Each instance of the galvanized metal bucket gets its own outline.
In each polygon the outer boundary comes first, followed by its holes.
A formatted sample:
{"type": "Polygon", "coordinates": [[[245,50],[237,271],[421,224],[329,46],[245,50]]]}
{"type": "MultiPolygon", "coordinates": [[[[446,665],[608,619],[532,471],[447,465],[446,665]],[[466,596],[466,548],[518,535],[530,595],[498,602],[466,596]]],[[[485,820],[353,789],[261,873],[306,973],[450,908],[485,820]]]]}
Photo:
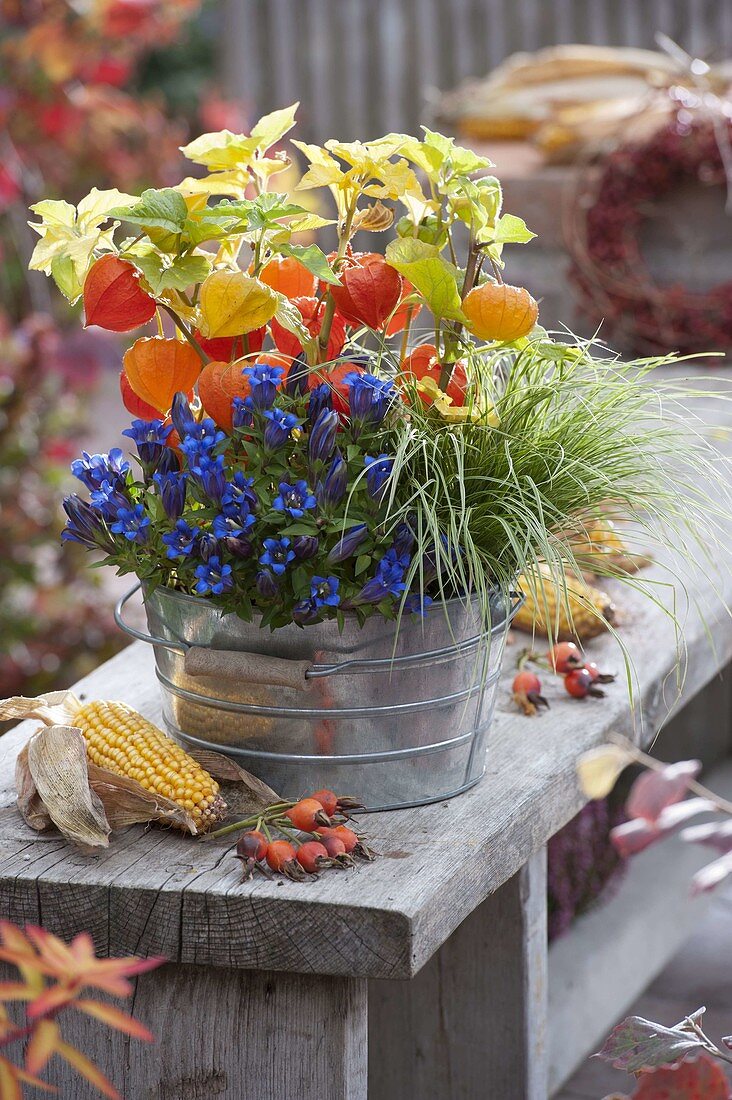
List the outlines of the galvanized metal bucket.
{"type": "Polygon", "coordinates": [[[150,634],[132,628],[121,617],[125,603],[140,587],[139,583],[118,604],[114,618],[125,632],[154,646],[165,723],[171,735],[186,746],[225,752],[288,798],[325,786],[355,797],[371,810],[416,806],[452,797],[476,784],[484,772],[486,732],[491,723],[507,628],[519,602],[515,597],[510,607],[497,593],[492,601],[490,629],[481,621],[477,601],[435,602],[423,618],[405,615],[398,627],[375,614],[362,626],[350,619],[341,633],[333,620],[302,628],[292,625],[271,632],[221,611],[208,601],[161,587],[143,594],[150,634]]]}

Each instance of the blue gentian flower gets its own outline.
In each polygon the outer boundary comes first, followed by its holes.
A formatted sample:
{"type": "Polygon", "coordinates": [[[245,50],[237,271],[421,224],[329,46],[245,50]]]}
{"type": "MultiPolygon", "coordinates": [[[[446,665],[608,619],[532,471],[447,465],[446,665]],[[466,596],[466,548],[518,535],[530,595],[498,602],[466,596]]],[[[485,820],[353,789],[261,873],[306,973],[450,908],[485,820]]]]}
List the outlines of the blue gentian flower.
{"type": "Polygon", "coordinates": [[[434,601],[428,596],[421,596],[417,593],[409,595],[404,603],[404,610],[409,613],[415,614],[424,617],[427,611],[434,601]]]}
{"type": "Polygon", "coordinates": [[[146,542],[148,535],[148,529],[150,525],[150,517],[145,514],[144,506],[140,503],[131,508],[120,508],[117,513],[116,520],[110,524],[110,530],[116,534],[122,534],[128,541],[142,544],[146,542]]]}
{"type": "Polygon", "coordinates": [[[191,473],[209,498],[216,503],[220,502],[226,488],[225,459],[223,455],[213,456],[202,454],[197,459],[195,464],[191,465],[191,473]]]}
{"type": "Polygon", "coordinates": [[[237,538],[245,534],[248,529],[255,523],[255,517],[242,511],[238,517],[236,518],[223,514],[219,515],[214,518],[212,528],[214,535],[218,538],[237,538]]]}
{"type": "Polygon", "coordinates": [[[264,599],[273,599],[278,593],[279,589],[276,581],[272,574],[269,570],[262,570],[255,575],[255,584],[258,592],[264,599]]]}
{"type": "Polygon", "coordinates": [[[251,366],[246,366],[241,373],[248,379],[250,385],[251,407],[259,411],[271,408],[285,372],[285,367],[264,363],[255,363],[251,366]]]}
{"type": "Polygon", "coordinates": [[[264,415],[268,422],[265,427],[263,435],[263,443],[266,450],[276,450],[290,438],[292,430],[302,422],[292,413],[286,413],[280,408],[265,410],[264,415]]]}
{"type": "Polygon", "coordinates": [[[284,482],[279,483],[279,494],[273,501],[273,508],[278,511],[286,512],[294,519],[299,519],[303,517],[305,511],[315,508],[317,504],[316,498],[310,491],[305,480],[298,480],[294,485],[284,482]]]}
{"type": "Polygon", "coordinates": [[[324,480],[318,483],[317,491],[321,504],[326,508],[337,506],[344,498],[347,488],[347,466],[339,450],[337,449],[324,480]]]}
{"type": "Polygon", "coordinates": [[[364,455],[364,464],[366,468],[366,477],[368,492],[374,501],[381,502],[385,493],[387,483],[393,468],[393,459],[384,453],[376,457],[368,455],[364,455]]]}
{"type": "Polygon", "coordinates": [[[234,429],[238,429],[248,427],[253,424],[253,415],[250,406],[249,398],[237,397],[232,398],[232,425],[234,429]]]}
{"type": "Polygon", "coordinates": [[[285,392],[291,397],[304,396],[307,394],[308,381],[310,376],[310,372],[305,353],[301,352],[295,359],[292,365],[287,372],[284,387],[285,392]]]}
{"type": "Polygon", "coordinates": [[[88,548],[93,549],[100,547],[109,551],[114,550],[114,544],[105,531],[100,514],[75,493],[64,498],[63,507],[68,518],[67,523],[61,535],[62,541],[74,541],[88,548]]]}
{"type": "Polygon", "coordinates": [[[328,563],[335,564],[344,561],[353,556],[353,555],[365,539],[368,533],[366,524],[358,524],[346,530],[328,554],[327,559],[328,563]]]}
{"type": "Polygon", "coordinates": [[[298,535],[293,538],[292,543],[292,547],[296,557],[299,560],[307,560],[313,557],[318,553],[319,545],[319,540],[316,536],[302,535],[298,535]]]}
{"type": "Polygon", "coordinates": [[[332,410],[323,408],[317,417],[311,429],[308,444],[308,458],[311,465],[317,462],[325,462],[329,460],[334,450],[339,422],[338,414],[332,410]]]}
{"type": "Polygon", "coordinates": [[[413,530],[408,522],[402,521],[397,526],[394,532],[393,547],[399,557],[405,554],[410,555],[415,540],[413,530]]]}
{"type": "Polygon", "coordinates": [[[247,513],[254,510],[258,503],[256,495],[252,488],[254,478],[246,478],[242,471],[238,470],[234,474],[231,481],[227,482],[221,498],[221,507],[224,514],[234,519],[238,518],[242,509],[247,513]]]}
{"type": "Polygon", "coordinates": [[[393,550],[388,550],[379,563],[375,574],[363,587],[354,599],[353,603],[378,603],[389,596],[395,598],[402,595],[405,590],[406,585],[403,579],[405,570],[409,563],[409,557],[398,557],[393,550]]]}
{"type": "Polygon", "coordinates": [[[90,455],[87,451],[82,451],[82,457],[73,461],[71,465],[71,472],[78,479],[90,490],[101,487],[104,480],[122,487],[125,482],[125,475],[130,469],[130,463],[126,461],[120,448],[112,448],[108,454],[98,454],[90,455]]]}
{"type": "Polygon", "coordinates": [[[349,387],[349,407],[352,430],[356,428],[355,437],[360,433],[360,426],[378,426],[383,420],[397,394],[392,380],[384,381],[371,374],[354,371],[346,375],[342,381],[349,387]]]}
{"type": "Polygon", "coordinates": [[[164,475],[171,473],[176,473],[180,471],[181,466],[178,454],[171,446],[166,446],[156,466],[156,473],[164,475]]]}
{"type": "Polygon", "coordinates": [[[184,509],[187,488],[188,474],[178,471],[162,473],[158,469],[152,477],[157,487],[165,513],[169,519],[175,522],[180,518],[184,509]]]}
{"type": "Polygon", "coordinates": [[[195,570],[197,581],[195,585],[195,591],[202,596],[210,593],[214,595],[219,595],[232,589],[234,584],[232,573],[232,568],[230,564],[222,564],[218,556],[213,556],[205,563],[198,565],[195,570]]]}
{"type": "Polygon", "coordinates": [[[218,429],[214,421],[210,418],[205,418],[198,423],[194,423],[192,429],[181,441],[180,448],[186,455],[191,466],[204,456],[210,457],[217,446],[226,439],[225,433],[218,429]]]}
{"type": "Polygon", "coordinates": [[[91,504],[108,520],[116,518],[120,509],[130,509],[132,505],[127,495],[118,489],[118,484],[107,481],[103,481],[101,485],[91,490],[90,495],[91,504]]]}
{"type": "Polygon", "coordinates": [[[263,544],[266,551],[259,558],[260,564],[270,567],[273,572],[279,576],[285,572],[287,565],[296,557],[291,547],[290,538],[284,537],[280,539],[272,538],[265,539],[263,544]]]}
{"type": "Polygon", "coordinates": [[[156,419],[149,421],[137,419],[132,422],[131,427],[123,431],[122,434],[132,439],[136,446],[140,460],[144,469],[149,472],[156,466],[163,453],[168,437],[173,429],[172,424],[164,424],[163,419],[156,419]]]}
{"type": "Polygon", "coordinates": [[[338,592],[339,584],[339,579],[332,576],[325,578],[318,576],[313,576],[311,580],[311,597],[314,601],[317,608],[325,606],[337,607],[340,602],[340,596],[338,592]]]}
{"type": "Polygon", "coordinates": [[[186,436],[194,435],[197,427],[197,422],[193,414],[187,397],[184,393],[179,391],[174,395],[170,413],[172,423],[180,439],[184,440],[186,436]]]}
{"type": "Polygon", "coordinates": [[[172,560],[181,557],[188,557],[192,552],[200,532],[198,527],[191,527],[184,519],[179,519],[171,532],[163,534],[162,539],[167,548],[166,553],[167,557],[172,560]]]}
{"type": "Polygon", "coordinates": [[[324,409],[332,410],[332,391],[331,386],[327,383],[323,382],[316,386],[311,391],[308,406],[308,417],[312,425],[315,423],[319,415],[324,409]]]}

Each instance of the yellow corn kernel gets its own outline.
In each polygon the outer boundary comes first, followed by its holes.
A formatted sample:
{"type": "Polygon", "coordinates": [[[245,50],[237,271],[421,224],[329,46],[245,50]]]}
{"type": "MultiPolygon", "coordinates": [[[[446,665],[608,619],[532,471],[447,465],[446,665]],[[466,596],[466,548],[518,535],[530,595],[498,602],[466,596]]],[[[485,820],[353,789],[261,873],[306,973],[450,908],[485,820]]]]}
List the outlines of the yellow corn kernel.
{"type": "Polygon", "coordinates": [[[199,832],[208,831],[222,819],[226,808],[217,782],[180,746],[148,720],[123,703],[94,700],[82,705],[74,717],[74,723],[82,732],[87,744],[87,755],[93,763],[116,774],[135,779],[146,789],[153,791],[175,802],[190,814],[199,832]]]}
{"type": "Polygon", "coordinates": [[[563,585],[556,583],[548,566],[541,564],[537,573],[519,578],[519,586],[526,596],[526,601],[514,617],[513,626],[523,631],[550,634],[553,640],[588,640],[604,631],[613,621],[615,609],[610,596],[573,575],[566,578],[566,592],[563,585]]]}

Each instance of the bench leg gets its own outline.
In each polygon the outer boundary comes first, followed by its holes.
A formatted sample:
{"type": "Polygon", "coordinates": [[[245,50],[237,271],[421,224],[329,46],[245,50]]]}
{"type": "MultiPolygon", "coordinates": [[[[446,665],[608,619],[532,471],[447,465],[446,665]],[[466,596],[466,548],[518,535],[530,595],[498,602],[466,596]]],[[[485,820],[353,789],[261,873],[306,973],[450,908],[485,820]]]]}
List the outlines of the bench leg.
{"type": "MultiPolygon", "coordinates": [[[[67,1013],[64,1034],[102,1068],[128,1100],[367,1100],[367,988],[364,980],[254,971],[238,971],[169,964],[138,979],[132,1012],[158,1037],[155,1047],[118,1036],[78,1013],[67,1013]]],[[[48,1079],[60,1086],[60,1095],[88,1099],[96,1095],[56,1057],[49,1067],[48,1079]]]]}
{"type": "Polygon", "coordinates": [[[546,1021],[546,885],[545,852],[539,852],[522,870],[471,914],[411,982],[372,981],[369,985],[369,1100],[401,1100],[413,1096],[425,1100],[547,1100],[546,1021]]]}

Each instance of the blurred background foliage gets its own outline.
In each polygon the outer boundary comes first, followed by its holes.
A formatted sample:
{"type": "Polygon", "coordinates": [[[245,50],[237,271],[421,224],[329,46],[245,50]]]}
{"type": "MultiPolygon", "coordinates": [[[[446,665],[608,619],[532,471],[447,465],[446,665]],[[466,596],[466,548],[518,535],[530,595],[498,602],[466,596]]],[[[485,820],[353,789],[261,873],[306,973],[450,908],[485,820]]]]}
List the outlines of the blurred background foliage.
{"type": "Polygon", "coordinates": [[[45,280],[27,275],[27,261],[34,242],[26,223],[29,204],[48,196],[76,201],[94,186],[131,190],[165,184],[177,176],[180,146],[194,131],[246,124],[240,113],[214,89],[216,18],[196,0],[98,0],[78,6],[58,0],[0,0],[0,638],[0,695],[32,694],[71,682],[122,646],[101,575],[81,565],[73,546],[59,544],[61,497],[69,482],[69,461],[95,433],[90,418],[101,386],[116,379],[122,349],[115,337],[95,329],[85,333],[59,295],[50,295],[45,280]]]}

